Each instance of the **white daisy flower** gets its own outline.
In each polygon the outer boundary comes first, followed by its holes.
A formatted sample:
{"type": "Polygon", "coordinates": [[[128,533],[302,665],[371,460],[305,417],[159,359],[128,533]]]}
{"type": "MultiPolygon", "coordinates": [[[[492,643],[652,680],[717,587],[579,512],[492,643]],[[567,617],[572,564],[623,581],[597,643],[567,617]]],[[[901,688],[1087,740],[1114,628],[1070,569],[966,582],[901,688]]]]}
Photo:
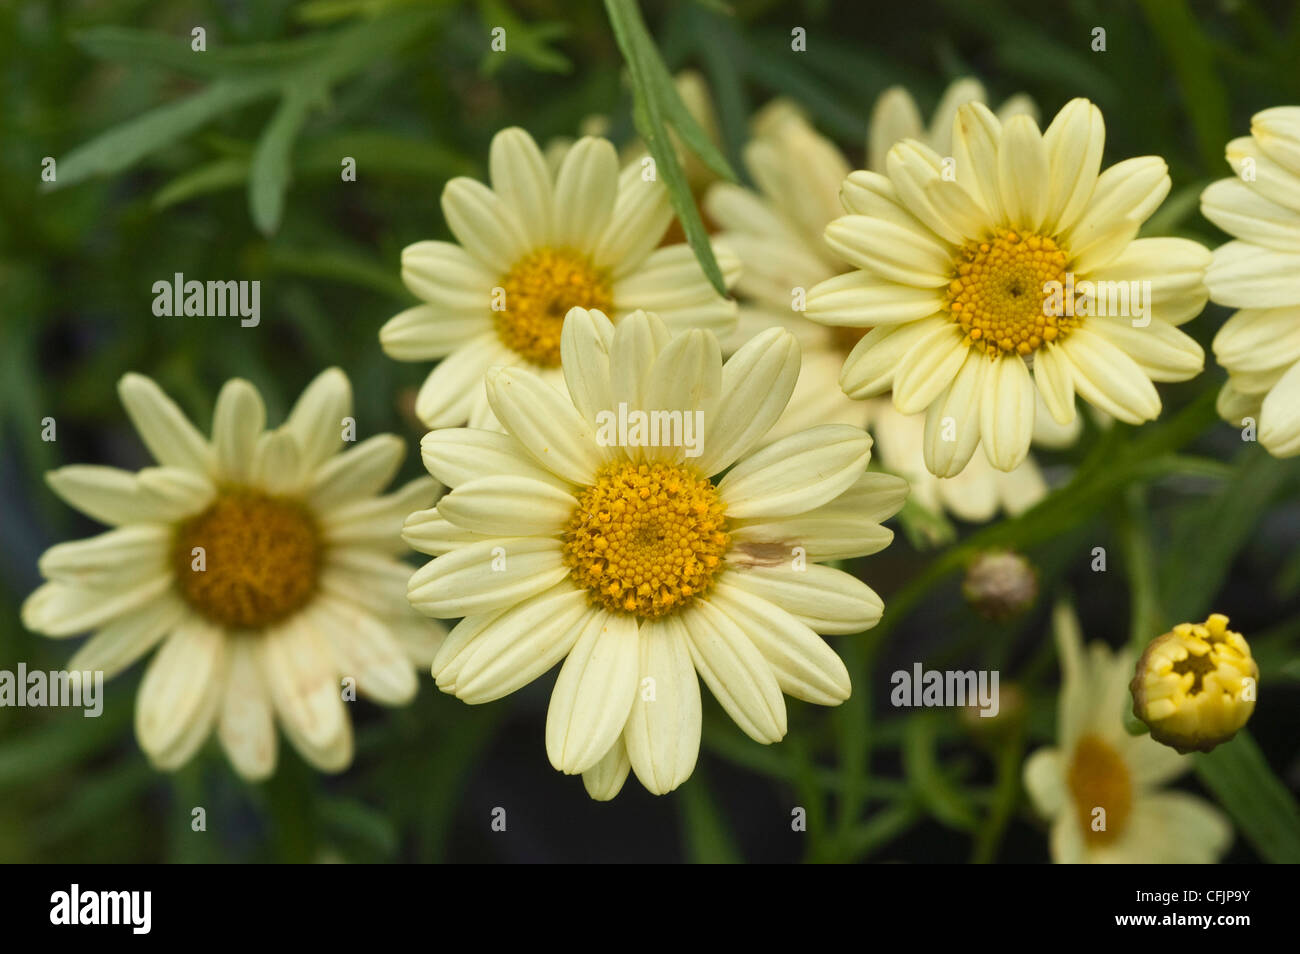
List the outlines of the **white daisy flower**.
{"type": "Polygon", "coordinates": [[[1224,418],[1240,426],[1246,416],[1257,421],[1259,441],[1276,457],[1300,455],[1300,129],[1300,105],[1270,108],[1252,116],[1251,135],[1233,140],[1227,147],[1227,158],[1238,176],[1217,181],[1202,193],[1201,206],[1204,216],[1238,239],[1216,248],[1206,279],[1213,301],[1240,309],[1221,327],[1212,344],[1217,360],[1231,375],[1220,394],[1219,409],[1224,418]]]}
{"type": "MultiPolygon", "coordinates": [[[[852,400],[833,384],[842,364],[867,329],[818,325],[792,309],[794,289],[807,289],[846,270],[822,238],[827,225],[844,211],[839,201],[840,185],[851,170],[848,161],[833,143],[818,133],[797,108],[780,99],[759,112],[744,158],[759,188],[758,194],[731,184],[715,185],[706,198],[706,211],[723,227],[720,237],[746,264],[736,289],[746,302],[740,309],[740,324],[727,345],[734,348],[766,327],[783,326],[798,335],[805,355],[800,377],[789,406],[770,436],[781,436],[818,423],[841,422],[865,425],[875,434],[881,465],[912,483],[914,500],[933,512],[945,510],[966,521],[986,521],[1002,510],[1014,515],[1038,502],[1048,489],[1032,456],[1008,474],[997,470],[982,459],[974,460],[955,477],[937,478],[925,466],[923,454],[924,415],[900,415],[887,398],[852,400]]],[[[892,130],[915,131],[900,118],[917,112],[904,90],[891,90],[881,96],[872,119],[873,139],[892,130]]],[[[1037,417],[1035,440],[1048,447],[1068,446],[1078,437],[1080,421],[1061,429],[1045,414],[1037,417]]],[[[983,96],[977,81],[955,82],[943,97],[949,125],[957,96],[983,96]]],[[[1033,106],[1022,97],[1010,105],[1012,115],[1033,106]]]]}
{"type": "Polygon", "coordinates": [[[1062,426],[1075,420],[1075,394],[1122,421],[1135,425],[1158,416],[1162,403],[1152,382],[1184,380],[1200,372],[1204,358],[1198,343],[1175,327],[1199,313],[1208,297],[1202,280],[1210,253],[1196,242],[1174,238],[1134,238],[1171,187],[1164,160],[1154,156],[1127,160],[1099,173],[1105,133],[1100,110],[1081,98],[1064,107],[1044,133],[1027,114],[1014,115],[1004,124],[983,104],[969,103],[957,108],[949,157],[916,140],[897,143],[886,154],[887,174],[855,171],[842,183],[841,200],[850,214],[833,221],[824,232],[828,245],[858,270],[822,282],[808,294],[808,317],[830,325],[871,328],[846,359],[839,381],[850,397],[871,397],[889,390],[900,413],[925,413],[925,465],[940,477],[959,474],[981,443],[991,465],[1008,471],[1025,459],[1034,431],[1038,391],[1049,414],[1062,426]]]}
{"type": "Polygon", "coordinates": [[[1069,608],[1058,607],[1053,617],[1063,676],[1058,718],[1058,747],[1038,750],[1025,762],[1023,782],[1037,810],[1051,821],[1050,850],[1055,863],[1213,863],[1220,859],[1232,842],[1232,826],[1217,808],[1199,797],[1176,791],[1161,791],[1161,786],[1192,769],[1191,759],[1145,735],[1129,735],[1122,716],[1130,704],[1129,685],[1134,673],[1136,655],[1128,649],[1114,653],[1099,641],[1084,649],[1077,619],[1069,608]]]}
{"type": "Polygon", "coordinates": [[[856,633],[876,625],[882,601],[864,582],[822,563],[883,550],[893,535],[878,523],[901,507],[907,486],[897,477],[866,472],[872,441],[860,428],[827,424],[758,448],[789,400],[799,370],[799,345],[789,333],[774,328],[745,345],[723,365],[716,337],[697,329],[674,336],[657,316],[636,312],[614,327],[600,311],[574,309],[565,322],[562,341],[565,394],[524,368],[494,368],[487,376],[488,398],[506,433],[467,428],[433,431],[422,442],[429,471],[454,488],[435,508],[411,515],[404,536],[413,547],[437,557],[411,577],[409,595],[416,608],[435,617],[462,617],[432,663],[438,686],[473,705],[499,699],[535,679],[563,659],[547,716],[546,747],[553,766],[569,774],[582,773],[589,794],[603,800],[618,794],[630,769],[653,794],[669,793],[691,775],[699,751],[701,709],[698,676],[745,733],[764,744],[778,741],[787,731],[783,692],[817,704],[836,705],[850,695],[849,672],[817,633],[856,633]],[[680,439],[650,444],[652,432],[634,432],[637,414],[676,412],[680,439]]]}
{"type": "Polygon", "coordinates": [[[48,580],[23,603],[22,620],[29,629],[58,638],[94,631],[68,664],[68,670],[117,674],[156,647],[137,694],[136,729],[141,748],[158,768],[172,771],[187,762],[215,728],[231,765],[252,781],[270,776],[277,761],[276,719],[304,759],[323,771],[342,771],[352,760],[353,740],[342,680],[351,678],[356,691],[386,705],[404,705],[417,692],[416,666],[429,664],[446,630],[412,611],[403,596],[410,568],[401,562],[400,526],[407,513],[434,500],[438,486],[425,476],[381,497],[406,453],[402,439],[381,434],[340,452],[353,401],[348,380],[339,369],[329,369],[309,384],[282,427],[267,431],[263,401],[253,385],[237,378],[225,383],[215,406],[212,440],[203,437],[151,378],[128,373],[118,390],[133,425],[159,465],[133,473],[102,465],[70,465],[47,474],[50,486],[66,503],[114,529],[87,540],[55,545],[42,556],[39,569],[48,580]]]}
{"type": "MultiPolygon", "coordinates": [[[[448,226],[460,244],[427,240],[407,247],[402,254],[402,277],[408,288],[425,303],[393,316],[379,332],[385,353],[402,361],[441,359],[419,391],[415,411],[429,428],[465,424],[483,427],[492,423],[481,378],[490,366],[526,365],[562,388],[560,336],[564,317],[571,307],[597,308],[617,319],[634,308],[654,308],[673,329],[700,327],[727,334],[735,323],[735,304],[716,294],[687,244],[658,247],[673,218],[666,189],[640,159],[619,170],[615,149],[608,140],[586,136],[568,150],[554,175],[533,138],[520,128],[508,128],[495,135],[488,156],[492,188],[466,177],[452,179],[443,190],[442,205],[448,226]]],[[[735,282],[740,263],[721,247],[715,252],[726,281],[735,282]]]]}

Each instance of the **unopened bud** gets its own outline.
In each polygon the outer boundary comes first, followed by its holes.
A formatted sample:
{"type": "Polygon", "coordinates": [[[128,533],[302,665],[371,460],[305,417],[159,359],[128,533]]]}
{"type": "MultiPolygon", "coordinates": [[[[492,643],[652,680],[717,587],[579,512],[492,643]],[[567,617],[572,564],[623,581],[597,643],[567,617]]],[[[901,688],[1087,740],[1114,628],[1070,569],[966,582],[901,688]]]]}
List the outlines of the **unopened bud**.
{"type": "Polygon", "coordinates": [[[1259,671],[1246,640],[1238,633],[1227,629],[1228,617],[1214,613],[1202,624],[1182,623],[1150,642],[1140,658],[1131,685],[1134,715],[1149,727],[1152,738],[1183,753],[1194,751],[1207,752],[1232,738],[1247,722],[1255,708],[1259,671]]]}
{"type": "Polygon", "coordinates": [[[1034,604],[1038,590],[1037,573],[1033,566],[1021,555],[1005,550],[991,550],[978,555],[968,568],[962,587],[964,597],[974,610],[986,618],[996,622],[1006,621],[1025,612],[1034,604]]]}

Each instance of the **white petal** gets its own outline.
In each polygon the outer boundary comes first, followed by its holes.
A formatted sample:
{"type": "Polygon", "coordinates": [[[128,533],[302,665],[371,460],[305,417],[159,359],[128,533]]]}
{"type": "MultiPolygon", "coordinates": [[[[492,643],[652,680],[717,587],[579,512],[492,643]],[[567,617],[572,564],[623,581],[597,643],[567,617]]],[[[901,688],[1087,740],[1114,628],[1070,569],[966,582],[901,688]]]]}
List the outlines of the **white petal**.
{"type": "Polygon", "coordinates": [[[581,484],[589,484],[605,457],[598,445],[592,424],[582,418],[567,395],[562,395],[537,376],[521,369],[495,368],[488,372],[485,380],[492,409],[505,428],[523,445],[536,461],[564,479],[581,484]]]}
{"type": "Polygon", "coordinates": [[[178,597],[167,594],[137,609],[119,616],[82,644],[66,665],[69,671],[103,671],[103,679],[109,679],[129,667],[163,640],[190,611],[178,597]]]}
{"type": "Polygon", "coordinates": [[[1291,367],[1264,399],[1260,414],[1259,440],[1274,456],[1287,457],[1300,453],[1300,362],[1291,367]]]}
{"type": "Polygon", "coordinates": [[[879,620],[883,610],[883,604],[878,595],[860,580],[846,572],[818,564],[808,564],[800,570],[790,566],[752,567],[728,571],[720,580],[775,604],[818,633],[829,634],[857,633],[873,627],[879,620]]]}
{"type": "Polygon", "coordinates": [[[352,761],[353,741],[351,722],[342,699],[343,688],[329,648],[316,628],[299,614],[272,630],[261,634],[256,643],[259,664],[263,679],[286,736],[307,761],[321,771],[336,772],[343,770],[352,761]]]}
{"type": "Polygon", "coordinates": [[[1105,140],[1104,120],[1099,109],[1086,99],[1076,98],[1065,105],[1058,113],[1043,135],[1050,166],[1050,199],[1045,219],[1058,233],[1070,228],[1085,208],[1093,194],[1101,164],[1105,140]]]}
{"type": "Polygon", "coordinates": [[[1033,382],[1023,359],[1013,355],[994,360],[985,377],[980,402],[980,432],[986,455],[991,463],[1001,471],[1011,471],[1024,460],[1032,439],[1036,402],[1033,382]]]}
{"type": "Polygon", "coordinates": [[[640,690],[634,700],[624,737],[631,765],[642,785],[653,794],[665,794],[675,789],[691,775],[697,761],[701,734],[701,699],[698,680],[688,644],[689,640],[678,614],[641,625],[640,631],[640,690]]]}
{"type": "Polygon", "coordinates": [[[48,581],[32,593],[23,604],[21,613],[23,625],[29,630],[52,636],[67,636],[96,629],[124,615],[151,604],[172,587],[172,576],[168,573],[155,576],[129,589],[108,591],[48,581]]]}
{"type": "Polygon", "coordinates": [[[913,414],[922,412],[949,387],[965,362],[970,350],[959,325],[951,321],[941,320],[929,323],[930,329],[926,335],[913,343],[911,347],[902,357],[893,379],[893,398],[895,406],[902,414],[913,414]]]}
{"type": "Polygon", "coordinates": [[[923,451],[925,465],[931,473],[941,477],[954,477],[965,469],[980,442],[980,427],[979,416],[985,379],[993,364],[983,352],[968,348],[968,354],[949,387],[930,404],[925,414],[923,451]]]}
{"type": "Polygon", "coordinates": [[[384,623],[354,605],[322,594],[313,604],[309,611],[311,621],[333,654],[335,667],[341,678],[354,678],[357,691],[378,702],[388,705],[400,705],[409,702],[417,692],[417,683],[412,665],[404,650],[384,623]]]}
{"type": "Polygon", "coordinates": [[[1003,126],[998,148],[998,168],[999,188],[1010,226],[1036,232],[1041,228],[1049,206],[1051,178],[1048,149],[1034,121],[1028,116],[1022,114],[1013,117],[1003,126]]]}
{"type": "Polygon", "coordinates": [[[466,251],[483,267],[491,272],[503,275],[532,248],[526,230],[502,199],[481,183],[465,177],[458,177],[447,183],[442,195],[442,209],[449,228],[466,251]]]}
{"type": "Polygon", "coordinates": [[[339,368],[330,368],[320,373],[307,387],[294,405],[286,421],[285,428],[296,437],[304,472],[310,473],[336,453],[342,444],[346,418],[352,414],[352,394],[350,382],[339,368]]]}
{"type": "Polygon", "coordinates": [[[250,476],[250,465],[258,439],[266,425],[266,411],[260,394],[253,385],[243,379],[231,379],[223,386],[216,403],[213,424],[213,442],[216,472],[224,479],[239,483],[246,482],[250,476]]]}
{"type": "Polygon", "coordinates": [[[499,537],[464,546],[428,563],[414,574],[409,583],[408,596],[413,606],[427,615],[446,618],[476,614],[506,607],[550,588],[568,575],[558,541],[543,537],[499,537]]]}
{"type": "Polygon", "coordinates": [[[153,762],[166,769],[178,768],[196,751],[210,731],[225,676],[224,638],[221,629],[191,616],[175,630],[152,659],[141,682],[136,701],[135,728],[141,747],[153,762]]]}
{"type": "Polygon", "coordinates": [[[585,137],[576,143],[566,155],[559,170],[555,190],[555,242],[589,253],[595,249],[611,219],[618,191],[619,176],[617,156],[609,140],[585,137]]]}
{"type": "Polygon", "coordinates": [[[848,215],[831,222],[826,228],[825,241],[843,259],[856,267],[864,269],[884,279],[918,287],[937,288],[948,284],[952,261],[949,251],[919,223],[912,229],[889,221],[858,215],[848,215]]]}
{"type": "Polygon", "coordinates": [[[573,516],[577,502],[572,494],[543,482],[520,476],[503,475],[484,477],[464,484],[440,500],[438,506],[439,513],[459,527],[482,534],[531,536],[557,533],[565,527],[573,516]]]}
{"type": "Polygon", "coordinates": [[[600,311],[574,308],[566,315],[561,336],[561,364],[567,388],[575,406],[585,419],[594,421],[598,413],[614,407],[611,384],[611,351],[614,332],[613,323],[600,311]]]}
{"type": "Polygon", "coordinates": [[[724,709],[744,732],[756,741],[767,744],[783,739],[787,726],[786,709],[780,688],[770,666],[736,623],[705,600],[699,600],[681,616],[687,632],[691,656],[700,675],[724,709]]]}
{"type": "Polygon", "coordinates": [[[489,154],[489,169],[492,188],[535,244],[542,245],[551,241],[553,224],[554,204],[551,176],[541,151],[531,136],[518,126],[499,131],[493,138],[489,154]]]}
{"type": "Polygon", "coordinates": [[[800,350],[796,337],[782,329],[770,329],[750,341],[732,356],[722,368],[720,395],[712,413],[706,420],[706,433],[701,455],[694,463],[701,472],[710,475],[718,473],[760,442],[785,410],[798,379],[800,363],[800,350]]]}
{"type": "Polygon", "coordinates": [[[1152,320],[1145,326],[1135,327],[1131,318],[1107,318],[1090,319],[1089,328],[1120,348],[1154,381],[1184,381],[1200,373],[1204,366],[1204,352],[1195,340],[1175,327],[1159,320],[1152,320]]]}
{"type": "Polygon", "coordinates": [[[630,771],[631,765],[624,739],[620,736],[606,754],[594,766],[583,773],[584,786],[591,799],[598,801],[608,801],[616,797],[621,790],[630,771]]]}
{"type": "Polygon", "coordinates": [[[194,471],[207,476],[214,471],[215,457],[207,441],[197,430],[172,399],[151,379],[137,373],[128,373],[119,381],[118,392],[129,417],[145,445],[160,464],[194,471]]]}
{"type": "Polygon", "coordinates": [[[620,738],[627,721],[639,683],[640,647],[636,618],[622,614],[595,613],[588,617],[561,670],[550,698],[546,726],[546,751],[553,767],[568,774],[579,774],[595,766],[620,738]]]}
{"type": "Polygon", "coordinates": [[[1059,354],[1070,362],[1076,390],[1083,398],[1119,420],[1136,425],[1158,417],[1161,407],[1160,398],[1146,373],[1125,353],[1102,337],[1082,327],[1072,331],[1061,345],[1059,354]]]}
{"type": "Polygon", "coordinates": [[[250,781],[260,781],[270,776],[274,770],[277,758],[277,741],[272,704],[257,662],[254,642],[258,636],[232,638],[229,643],[229,669],[218,719],[218,737],[232,764],[242,777],[250,781]]]}
{"type": "Polygon", "coordinates": [[[1217,248],[1206,274],[1206,282],[1214,301],[1228,306],[1242,308],[1267,308],[1300,304],[1300,294],[1295,277],[1300,271],[1300,252],[1288,253],[1234,240],[1217,248]]]}
{"type": "Polygon", "coordinates": [[[318,469],[310,486],[308,499],[318,511],[327,511],[348,503],[376,496],[391,482],[406,455],[405,441],[393,434],[380,434],[365,440],[331,459],[318,469]]]}
{"type": "Polygon", "coordinates": [[[806,512],[837,497],[855,483],[865,470],[870,458],[871,439],[863,430],[847,425],[830,424],[817,427],[774,442],[739,462],[718,485],[718,492],[726,502],[728,517],[781,516],[806,512]]]}
{"type": "Polygon", "coordinates": [[[510,435],[492,431],[467,428],[447,428],[429,432],[421,441],[421,455],[426,468],[446,485],[454,487],[483,477],[499,475],[517,476],[545,482],[557,488],[567,487],[567,483],[531,460],[524,448],[510,435]]]}

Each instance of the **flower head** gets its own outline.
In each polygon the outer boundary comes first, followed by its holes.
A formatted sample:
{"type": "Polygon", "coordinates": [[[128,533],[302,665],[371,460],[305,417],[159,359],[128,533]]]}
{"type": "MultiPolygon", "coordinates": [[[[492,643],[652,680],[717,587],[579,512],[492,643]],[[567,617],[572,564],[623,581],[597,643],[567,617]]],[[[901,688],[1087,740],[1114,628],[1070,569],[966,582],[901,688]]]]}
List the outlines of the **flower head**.
{"type": "Polygon", "coordinates": [[[1238,633],[1227,629],[1228,617],[1214,613],[1202,624],[1183,623],[1151,642],[1138,660],[1131,686],[1134,715],[1149,727],[1153,738],[1182,752],[1209,751],[1232,738],[1249,719],[1255,709],[1259,672],[1245,639],[1238,633]]]}
{"type": "MultiPolygon", "coordinates": [[[[399,313],[382,327],[379,338],[386,353],[400,360],[442,359],[419,391],[415,411],[428,427],[490,423],[490,413],[481,378],[489,366],[525,365],[560,384],[561,326],[571,307],[598,309],[616,320],[633,307],[655,308],[672,328],[702,327],[727,334],[735,322],[735,304],[716,294],[687,244],[656,248],[673,218],[667,192],[649,167],[635,160],[620,172],[614,146],[604,138],[584,137],[567,150],[554,174],[534,140],[522,129],[508,128],[493,137],[489,159],[492,187],[462,176],[447,183],[441,201],[447,224],[459,243],[426,240],[407,247],[402,254],[402,281],[424,303],[399,313]]],[[[739,264],[723,249],[716,250],[727,281],[736,279],[739,264]]]]}
{"type": "Polygon", "coordinates": [[[1216,249],[1206,279],[1213,301],[1238,308],[1216,335],[1212,345],[1218,362],[1230,373],[1219,399],[1220,415],[1239,426],[1247,416],[1257,421],[1259,442],[1276,457],[1300,455],[1300,283],[1295,279],[1300,266],[1300,105],[1266,109],[1252,117],[1251,135],[1227,143],[1227,158],[1237,175],[1212,184],[1202,193],[1201,208],[1207,218],[1237,238],[1216,249]]]}
{"type": "Polygon", "coordinates": [[[901,507],[907,486],[894,476],[866,472],[872,441],[859,427],[827,425],[766,443],[768,432],[786,406],[799,370],[798,344],[790,333],[775,328],[758,336],[723,364],[717,338],[698,329],[674,336],[657,316],[636,312],[615,326],[600,312],[574,309],[566,319],[562,340],[565,393],[523,368],[497,368],[487,375],[487,395],[505,433],[465,428],[434,431],[422,443],[429,470],[454,488],[435,508],[411,515],[404,534],[411,546],[437,557],[412,577],[408,593],[415,608],[437,617],[462,617],[432,664],[438,686],[472,704],[492,701],[520,688],[563,660],[547,716],[546,747],[555,768],[582,775],[590,795],[604,800],[618,794],[630,769],[654,793],[670,792],[692,774],[700,741],[700,677],[743,731],[762,743],[777,742],[787,731],[783,692],[815,703],[834,706],[850,695],[849,673],[818,633],[855,633],[875,625],[883,604],[858,578],[821,562],[877,552],[893,538],[879,523],[901,507]]]}
{"type": "Polygon", "coordinates": [[[1058,714],[1058,747],[1037,750],[1024,764],[1024,784],[1037,810],[1051,821],[1051,859],[1058,863],[1210,863],[1218,860],[1230,845],[1233,833],[1227,820],[1211,804],[1187,793],[1160,791],[1162,785],[1191,769],[1190,759],[1146,736],[1129,735],[1123,719],[1134,655],[1129,651],[1113,652],[1100,642],[1084,648],[1078,622],[1070,608],[1058,607],[1053,616],[1063,675],[1058,714]]]}
{"type": "Polygon", "coordinates": [[[263,400],[253,385],[237,378],[226,383],[217,399],[211,441],[200,434],[152,379],[126,374],[118,388],[128,414],[159,466],[132,473],[105,466],[69,466],[49,473],[47,482],[69,505],[114,528],[94,538],[50,547],[39,562],[47,581],[28,598],[21,611],[27,628],[58,638],[93,631],[67,667],[115,675],[158,646],[137,695],[136,728],[141,746],[155,765],[169,771],[186,763],[214,729],[234,768],[249,780],[273,773],[277,753],[276,720],[305,759],[324,771],[341,771],[352,759],[352,734],[340,680],[351,678],[358,692],[390,706],[408,702],[417,691],[415,665],[430,662],[446,629],[412,612],[403,598],[409,568],[399,561],[401,520],[413,508],[432,502],[438,485],[425,477],[381,497],[405,454],[400,438],[378,434],[340,453],[351,407],[351,387],[342,372],[332,368],[312,381],[281,428],[266,430],[263,400]]]}
{"type": "Polygon", "coordinates": [[[960,472],[980,445],[992,466],[1008,471],[1024,460],[1035,427],[1037,395],[1058,424],[1074,422],[1076,394],[1122,421],[1135,424],[1157,417],[1161,403],[1152,381],[1182,380],[1198,373],[1204,360],[1199,344],[1175,327],[1199,312],[1207,297],[1201,280],[1210,254],[1195,242],[1173,238],[1135,239],[1138,229],[1170,189],[1164,161],[1156,157],[1131,159],[1100,172],[1104,133],[1100,110],[1081,98],[1066,105],[1043,133],[1029,115],[1015,114],[1004,123],[979,102],[960,106],[953,120],[950,157],[912,139],[892,146],[886,158],[886,174],[857,170],[844,180],[840,198],[849,213],[826,227],[826,242],[857,271],[824,281],[808,294],[808,317],[828,324],[870,328],[846,359],[839,380],[850,397],[869,397],[890,390],[898,411],[926,414],[925,463],[934,474],[948,477],[960,472]]]}

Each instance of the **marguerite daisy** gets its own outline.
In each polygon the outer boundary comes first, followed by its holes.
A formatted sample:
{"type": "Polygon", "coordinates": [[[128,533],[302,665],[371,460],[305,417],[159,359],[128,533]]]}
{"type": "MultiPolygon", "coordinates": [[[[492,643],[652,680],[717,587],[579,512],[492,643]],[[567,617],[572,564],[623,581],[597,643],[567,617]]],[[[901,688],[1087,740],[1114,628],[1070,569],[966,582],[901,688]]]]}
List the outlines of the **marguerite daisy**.
{"type": "MultiPolygon", "coordinates": [[[[707,195],[706,209],[723,230],[719,236],[746,264],[736,288],[742,299],[739,327],[731,342],[737,345],[767,327],[782,326],[799,336],[804,357],[799,380],[787,410],[769,436],[781,436],[821,422],[863,423],[874,434],[880,463],[912,484],[912,499],[932,512],[944,509],[965,520],[986,521],[1003,509],[1014,515],[1043,498],[1047,487],[1032,456],[1006,475],[978,457],[951,479],[936,477],[926,468],[923,455],[924,415],[901,415],[887,398],[853,401],[833,384],[846,357],[866,330],[815,324],[798,311],[797,293],[846,270],[823,240],[824,228],[841,212],[838,188],[851,169],[838,147],[817,132],[796,107],[777,99],[754,118],[754,137],[745,149],[746,162],[759,188],[758,194],[731,184],[716,184],[707,195]]],[[[1079,432],[1078,422],[1061,429],[1045,414],[1036,417],[1036,440],[1051,448],[1071,444],[1079,432]]],[[[893,90],[881,97],[871,127],[878,132],[891,125],[879,117],[899,112],[890,105],[906,95],[893,90]]],[[[983,94],[976,82],[955,83],[944,97],[948,104],[954,95],[983,94]]]]}
{"type": "Polygon", "coordinates": [[[1145,735],[1131,736],[1123,724],[1136,655],[1128,649],[1114,653],[1099,641],[1085,650],[1074,611],[1059,606],[1053,616],[1063,675],[1058,714],[1059,747],[1037,750],[1024,765],[1024,784],[1037,810],[1051,821],[1050,852],[1055,863],[1214,863],[1225,853],[1233,838],[1230,824],[1214,806],[1188,793],[1159,791],[1159,787],[1191,769],[1191,759],[1145,735]]]}
{"type": "MultiPolygon", "coordinates": [[[[608,140],[586,136],[569,149],[553,176],[536,142],[521,128],[508,128],[495,135],[488,156],[492,189],[470,178],[454,178],[443,190],[442,205],[448,226],[460,244],[424,240],[404,249],[401,276],[409,289],[425,303],[398,313],[379,332],[384,351],[400,360],[442,359],[419,391],[415,411],[426,426],[487,425],[491,417],[481,379],[490,366],[525,364],[562,388],[560,336],[564,317],[571,307],[596,308],[617,319],[632,308],[653,308],[674,328],[701,327],[727,334],[735,323],[735,304],[715,293],[686,243],[657,248],[673,217],[667,193],[649,165],[633,160],[620,173],[615,149],[608,140]]],[[[736,279],[740,263],[723,249],[715,250],[727,282],[736,279]]]]}
{"type": "Polygon", "coordinates": [[[660,318],[637,311],[615,326],[597,310],[573,309],[565,322],[562,341],[565,394],[525,368],[494,368],[485,382],[492,409],[507,433],[467,428],[433,431],[423,439],[423,457],[431,472],[454,488],[435,508],[411,515],[404,537],[415,548],[437,557],[410,579],[409,596],[416,608],[435,617],[462,617],[432,663],[439,687],[473,705],[498,699],[530,682],[564,659],[547,714],[546,748],[555,768],[582,775],[589,794],[603,800],[618,794],[630,769],[654,793],[670,792],[690,776],[698,756],[701,721],[700,676],[743,731],[764,744],[781,740],[787,728],[783,692],[818,704],[835,705],[850,695],[848,671],[817,633],[855,633],[875,625],[883,609],[879,597],[855,576],[819,562],[867,554],[885,548],[893,535],[878,523],[901,507],[907,485],[894,476],[866,472],[871,440],[859,427],[826,424],[758,448],[788,400],[798,374],[799,346],[790,333],[774,328],[746,344],[723,365],[716,337],[698,329],[674,336],[660,318]]]}
{"type": "Polygon", "coordinates": [[[1219,412],[1238,426],[1246,416],[1257,420],[1259,441],[1276,457],[1300,455],[1300,118],[1300,106],[1270,108],[1252,116],[1251,136],[1235,139],[1227,145],[1227,159],[1238,175],[1209,185],[1201,197],[1202,214],[1238,239],[1216,248],[1206,279],[1213,301],[1240,309],[1221,327],[1212,344],[1217,359],[1231,377],[1220,393],[1219,412]]]}
{"type": "Polygon", "coordinates": [[[1028,115],[1014,115],[1004,124],[979,102],[957,108],[949,157],[911,139],[892,146],[886,158],[887,175],[859,170],[845,178],[840,197],[849,214],[830,223],[824,235],[832,250],[859,270],[824,281],[808,294],[808,316],[830,325],[871,328],[846,359],[839,380],[850,397],[870,397],[891,389],[894,404],[903,414],[926,412],[924,451],[928,469],[942,477],[960,473],[980,444],[992,466],[1008,471],[1024,459],[1033,436],[1037,389],[1052,417],[1063,426],[1075,420],[1075,393],[1125,423],[1137,424],[1158,416],[1162,404],[1152,381],[1186,380],[1202,369],[1203,351],[1175,326],[1198,314],[1208,297],[1202,280],[1210,253],[1196,242],[1174,238],[1134,238],[1171,187],[1164,161],[1157,157],[1130,159],[1099,173],[1105,133],[1099,109],[1079,98],[1064,107],[1044,133],[1028,115]]]}
{"type": "Polygon", "coordinates": [[[251,383],[234,378],[223,387],[216,404],[211,441],[200,434],[153,380],[137,374],[126,374],[118,388],[127,413],[158,465],[133,473],[106,466],[69,466],[49,473],[47,482],[68,504],[115,529],[90,539],[53,546],[41,557],[40,570],[49,579],[26,600],[21,614],[28,629],[59,638],[96,631],[69,662],[69,668],[115,675],[157,646],[137,694],[136,729],[141,746],[156,767],[172,771],[188,761],[214,729],[235,770],[252,781],[270,776],[277,761],[276,719],[304,758],[323,771],[340,771],[352,761],[352,730],[344,699],[350,687],[384,705],[407,703],[417,691],[416,666],[429,663],[445,635],[444,627],[413,612],[403,597],[409,568],[399,561],[401,521],[410,510],[433,501],[438,486],[426,476],[380,497],[405,455],[404,441],[393,435],[374,436],[340,453],[351,414],[351,388],[344,373],[334,368],[319,375],[299,398],[283,427],[267,431],[263,401],[251,383]]]}

